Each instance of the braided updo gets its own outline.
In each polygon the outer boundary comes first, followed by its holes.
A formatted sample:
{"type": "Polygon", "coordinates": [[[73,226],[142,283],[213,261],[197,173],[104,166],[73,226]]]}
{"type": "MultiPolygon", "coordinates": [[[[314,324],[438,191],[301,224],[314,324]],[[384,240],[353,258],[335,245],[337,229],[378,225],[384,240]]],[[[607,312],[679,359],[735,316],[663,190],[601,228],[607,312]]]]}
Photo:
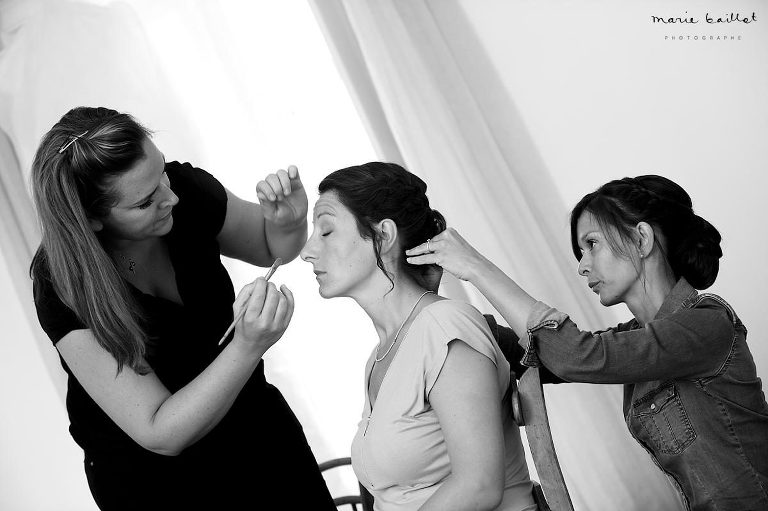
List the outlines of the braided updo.
{"type": "Polygon", "coordinates": [[[719,260],[722,255],[720,244],[721,236],[717,229],[706,220],[694,213],[690,196],[683,188],[669,179],[656,175],[645,175],[632,178],[625,178],[609,182],[582,198],[572,211],[570,220],[572,249],[577,259],[582,259],[577,237],[577,222],[584,212],[590,213],[602,228],[613,251],[625,257],[632,257],[625,249],[633,244],[631,229],[640,222],[645,222],[660,230],[666,240],[666,258],[676,278],[684,277],[696,289],[705,289],[713,284],[719,271],[719,260]],[[615,239],[614,232],[618,234],[619,239],[615,239]]]}
{"type": "Polygon", "coordinates": [[[423,180],[395,163],[370,162],[362,165],[340,169],[326,176],[319,185],[319,194],[331,191],[336,192],[339,200],[354,215],[360,235],[365,239],[372,239],[377,265],[392,283],[392,277],[385,268],[380,253],[381,240],[379,233],[372,227],[383,219],[391,219],[396,224],[401,245],[402,253],[398,263],[401,269],[418,281],[432,269],[427,265],[413,265],[406,261],[405,250],[425,242],[446,229],[445,218],[438,211],[431,209],[426,193],[427,185],[423,180]]]}

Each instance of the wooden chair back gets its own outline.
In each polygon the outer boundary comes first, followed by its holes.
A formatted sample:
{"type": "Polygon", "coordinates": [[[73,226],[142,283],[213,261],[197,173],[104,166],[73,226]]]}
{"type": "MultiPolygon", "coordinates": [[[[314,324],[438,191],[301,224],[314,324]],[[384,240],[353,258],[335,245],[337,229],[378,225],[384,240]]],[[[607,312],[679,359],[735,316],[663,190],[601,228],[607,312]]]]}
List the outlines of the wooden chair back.
{"type": "Polygon", "coordinates": [[[510,394],[511,404],[515,420],[519,426],[524,427],[536,469],[539,475],[541,488],[546,499],[544,503],[539,502],[539,510],[566,511],[573,511],[573,506],[558,460],[550,430],[540,373],[538,368],[528,368],[520,379],[519,383],[515,382],[514,375],[510,384],[511,390],[510,394]]]}

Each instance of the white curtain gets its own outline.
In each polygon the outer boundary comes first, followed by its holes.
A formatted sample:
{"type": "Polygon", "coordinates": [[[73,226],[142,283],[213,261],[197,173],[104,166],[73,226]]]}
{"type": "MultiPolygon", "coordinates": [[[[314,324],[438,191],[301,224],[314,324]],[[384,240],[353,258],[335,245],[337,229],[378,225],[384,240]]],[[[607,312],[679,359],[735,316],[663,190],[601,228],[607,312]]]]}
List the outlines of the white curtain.
{"type": "MultiPolygon", "coordinates": [[[[7,134],[0,128],[0,247],[6,247],[4,257],[8,266],[14,270],[9,273],[13,294],[23,298],[20,303],[26,321],[30,323],[36,322],[36,314],[32,302],[32,290],[31,281],[28,276],[28,269],[34,253],[39,243],[39,230],[36,223],[31,199],[27,192],[24,179],[12,144],[7,134]]],[[[39,331],[35,331],[34,342],[48,375],[52,380],[54,387],[63,401],[65,390],[65,379],[61,373],[58,359],[55,353],[50,350],[50,341],[39,331]]]]}
{"type": "MultiPolygon", "coordinates": [[[[365,2],[354,0],[312,0],[312,5],[381,158],[402,163],[425,179],[433,206],[443,212],[447,221],[535,296],[568,312],[581,326],[594,328],[617,323],[617,317],[597,304],[577,277],[569,244],[568,211],[549,178],[547,170],[516,110],[515,103],[506,94],[458,3],[452,0],[381,0],[365,2]]],[[[569,384],[546,389],[552,429],[563,471],[576,507],[585,510],[670,510],[680,505],[671,485],[645,452],[632,439],[622,418],[620,387],[569,384]]],[[[444,290],[448,295],[467,297],[485,312],[491,308],[473,289],[459,287],[453,279],[444,290]]]]}

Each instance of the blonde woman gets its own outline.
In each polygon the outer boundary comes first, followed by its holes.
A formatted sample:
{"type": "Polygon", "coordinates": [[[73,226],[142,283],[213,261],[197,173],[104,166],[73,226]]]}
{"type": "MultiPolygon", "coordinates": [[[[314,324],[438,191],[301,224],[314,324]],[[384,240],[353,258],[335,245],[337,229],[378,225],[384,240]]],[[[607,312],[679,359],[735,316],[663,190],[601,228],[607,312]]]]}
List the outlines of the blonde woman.
{"type": "Polygon", "coordinates": [[[44,137],[33,161],[32,186],[44,238],[31,267],[39,321],[59,353],[69,379],[67,399],[71,435],[84,451],[84,468],[94,498],[100,509],[277,509],[289,494],[293,505],[307,509],[335,509],[300,426],[278,390],[265,381],[262,355],[280,338],[290,322],[294,302],[290,290],[259,279],[235,297],[231,281],[219,258],[223,254],[261,266],[269,266],[277,256],[287,261],[295,257],[306,240],[307,198],[295,168],[270,175],[256,187],[261,205],[243,201],[224,188],[212,175],[187,163],[168,162],[150,138],[150,132],[128,115],[108,109],[79,107],[68,112],[44,137]],[[248,310],[223,347],[217,343],[242,305],[248,310]]]}

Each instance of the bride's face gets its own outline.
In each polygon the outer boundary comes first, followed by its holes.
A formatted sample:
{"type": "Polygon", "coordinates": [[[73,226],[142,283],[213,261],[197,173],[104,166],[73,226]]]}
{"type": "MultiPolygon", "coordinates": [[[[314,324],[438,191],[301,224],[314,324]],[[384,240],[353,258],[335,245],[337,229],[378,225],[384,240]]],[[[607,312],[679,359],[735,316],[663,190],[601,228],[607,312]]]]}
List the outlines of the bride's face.
{"type": "Polygon", "coordinates": [[[340,202],[334,190],[322,193],[315,205],[313,213],[313,230],[301,253],[301,259],[312,264],[319,286],[319,294],[325,298],[343,296],[352,297],[365,292],[379,270],[377,266],[373,245],[373,240],[364,238],[360,235],[355,217],[349,209],[340,202]]]}

